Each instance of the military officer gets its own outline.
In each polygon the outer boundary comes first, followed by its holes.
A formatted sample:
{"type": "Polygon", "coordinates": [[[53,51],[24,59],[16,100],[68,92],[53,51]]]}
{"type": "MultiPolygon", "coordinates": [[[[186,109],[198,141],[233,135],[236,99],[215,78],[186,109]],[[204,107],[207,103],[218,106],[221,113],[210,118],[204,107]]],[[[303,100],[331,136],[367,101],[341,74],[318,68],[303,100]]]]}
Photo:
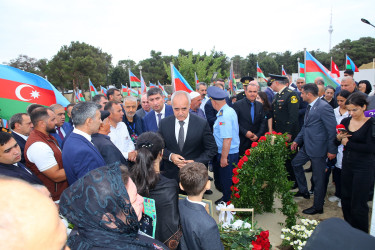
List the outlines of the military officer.
{"type": "MultiPolygon", "coordinates": [[[[287,133],[287,141],[291,143],[297,135],[299,131],[299,122],[298,118],[299,114],[299,103],[297,95],[294,91],[288,88],[287,85],[289,82],[288,78],[284,76],[270,74],[270,80],[274,90],[277,92],[274,97],[272,105],[273,117],[273,128],[276,132],[287,133]]],[[[288,159],[285,164],[288,175],[288,179],[294,182],[293,188],[297,187],[295,180],[295,177],[291,162],[292,159],[288,159]]],[[[290,158],[294,158],[293,154],[290,158]]]]}
{"type": "Polygon", "coordinates": [[[242,99],[246,96],[245,94],[246,88],[249,83],[254,80],[254,78],[249,76],[244,76],[246,77],[242,77],[241,80],[240,80],[243,86],[244,91],[241,92],[237,94],[237,101],[241,100],[242,99]]]}
{"type": "Polygon", "coordinates": [[[221,201],[229,202],[231,194],[232,179],[234,164],[237,164],[239,156],[239,146],[240,142],[239,135],[239,128],[237,114],[226,102],[227,92],[217,87],[213,86],[208,88],[207,92],[210,97],[214,109],[218,111],[216,120],[213,127],[213,133],[218,149],[218,153],[214,159],[213,164],[215,184],[219,184],[224,196],[214,203],[217,204],[221,201]],[[219,180],[219,182],[215,181],[219,180]]]}

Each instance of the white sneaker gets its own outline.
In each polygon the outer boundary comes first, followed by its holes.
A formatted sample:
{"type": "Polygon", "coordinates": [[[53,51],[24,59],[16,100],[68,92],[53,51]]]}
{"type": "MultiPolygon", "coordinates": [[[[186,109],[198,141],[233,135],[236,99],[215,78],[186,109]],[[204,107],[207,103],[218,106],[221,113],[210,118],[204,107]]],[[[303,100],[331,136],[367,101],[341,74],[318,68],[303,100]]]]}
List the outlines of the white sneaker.
{"type": "Polygon", "coordinates": [[[341,199],[336,196],[331,196],[327,199],[331,202],[336,202],[340,200],[341,199]]]}
{"type": "Polygon", "coordinates": [[[339,206],[341,209],[342,205],[341,204],[341,200],[339,200],[338,204],[338,208],[339,206]]]}

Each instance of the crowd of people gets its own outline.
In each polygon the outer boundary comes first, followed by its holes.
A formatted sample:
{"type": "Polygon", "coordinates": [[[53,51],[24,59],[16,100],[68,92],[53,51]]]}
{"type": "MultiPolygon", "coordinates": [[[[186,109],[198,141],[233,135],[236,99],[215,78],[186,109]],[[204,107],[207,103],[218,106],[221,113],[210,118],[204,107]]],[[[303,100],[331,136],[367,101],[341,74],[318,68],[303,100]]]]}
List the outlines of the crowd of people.
{"type": "MultiPolygon", "coordinates": [[[[225,89],[223,79],[217,79],[211,87],[202,82],[198,83],[194,92],[176,91],[166,101],[160,88],[150,88],[140,99],[130,96],[123,97],[118,89],[110,88],[105,95],[99,94],[93,97],[92,101],[70,104],[65,108],[58,104],[47,107],[32,103],[25,112],[16,114],[9,120],[10,131],[0,131],[0,199],[7,202],[1,205],[0,224],[9,223],[9,218],[16,220],[24,202],[31,203],[22,215],[36,206],[45,206],[46,214],[57,218],[57,210],[75,227],[68,237],[67,246],[73,249],[101,249],[105,248],[128,249],[211,249],[222,249],[218,229],[214,220],[207,213],[202,199],[212,194],[210,180],[223,195],[215,204],[230,202],[233,169],[247,149],[265,133],[274,131],[284,133],[294,153],[285,165],[289,181],[293,182],[293,189],[299,188],[294,197],[314,198],[312,206],[302,212],[311,215],[322,213],[331,172],[336,194],[327,199],[342,206],[344,217],[352,226],[368,233],[368,202],[374,187],[375,133],[375,118],[365,117],[365,111],[374,107],[374,98],[370,97],[371,85],[366,79],[355,83],[352,70],[348,70],[337,89],[326,85],[321,77],[316,78],[314,83],[305,83],[305,78],[298,78],[294,86],[287,76],[270,75],[266,89],[261,91],[258,82],[251,77],[243,77],[241,81],[245,91],[231,97],[225,89]],[[152,219],[143,212],[144,197],[155,201],[156,221],[154,238],[150,237],[149,228],[153,228],[152,219]],[[312,170],[311,188],[309,191],[305,174],[312,170]],[[312,164],[310,169],[303,169],[308,161],[312,164]],[[179,194],[188,195],[179,201],[179,194]],[[213,171],[213,179],[208,175],[208,171],[213,171]],[[57,206],[51,207],[52,199],[57,206]]],[[[23,230],[24,225],[15,224],[8,228],[0,228],[0,239],[11,234],[22,234],[31,239],[35,237],[44,239],[51,249],[63,249],[67,233],[59,229],[65,235],[50,242],[45,237],[50,236],[35,230],[23,230]]],[[[43,225],[50,217],[39,216],[37,225],[43,225]]],[[[31,240],[23,242],[6,242],[12,244],[36,244],[31,240]]]]}

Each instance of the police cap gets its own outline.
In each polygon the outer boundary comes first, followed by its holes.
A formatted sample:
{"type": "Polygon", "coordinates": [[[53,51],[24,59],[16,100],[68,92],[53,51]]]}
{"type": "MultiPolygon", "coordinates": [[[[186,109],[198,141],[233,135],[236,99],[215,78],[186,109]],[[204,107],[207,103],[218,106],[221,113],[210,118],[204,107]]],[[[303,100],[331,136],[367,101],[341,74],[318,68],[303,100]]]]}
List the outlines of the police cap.
{"type": "Polygon", "coordinates": [[[223,100],[228,96],[227,92],[218,87],[214,86],[212,86],[207,89],[207,95],[214,100],[223,100]]]}
{"type": "Polygon", "coordinates": [[[240,80],[243,86],[248,85],[252,80],[253,82],[254,78],[249,76],[244,76],[246,77],[242,77],[241,80],[240,80]]]}

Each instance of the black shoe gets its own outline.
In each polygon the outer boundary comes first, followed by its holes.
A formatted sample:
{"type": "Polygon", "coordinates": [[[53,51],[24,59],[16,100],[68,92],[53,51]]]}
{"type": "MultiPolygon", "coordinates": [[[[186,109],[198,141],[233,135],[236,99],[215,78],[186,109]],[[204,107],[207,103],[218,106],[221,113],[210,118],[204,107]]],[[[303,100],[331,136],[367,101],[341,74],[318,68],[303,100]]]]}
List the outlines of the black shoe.
{"type": "Polygon", "coordinates": [[[219,199],[216,201],[215,200],[215,205],[217,205],[224,200],[221,198],[219,199]]]}
{"type": "Polygon", "coordinates": [[[312,167],[310,167],[306,169],[305,168],[304,172],[312,172],[312,167]]]}
{"type": "Polygon", "coordinates": [[[310,199],[310,194],[308,193],[302,193],[298,191],[298,192],[294,194],[294,197],[302,197],[306,199],[310,199]]]}
{"type": "Polygon", "coordinates": [[[312,215],[319,214],[323,214],[323,209],[319,210],[318,210],[313,207],[311,207],[302,211],[304,214],[312,215]]]}
{"type": "Polygon", "coordinates": [[[206,190],[204,194],[209,195],[213,194],[213,191],[209,189],[210,190],[206,190]]]}
{"type": "Polygon", "coordinates": [[[313,195],[314,193],[313,189],[312,191],[311,189],[309,192],[310,195],[313,195]]]}
{"type": "Polygon", "coordinates": [[[291,190],[294,189],[298,188],[298,184],[295,182],[293,186],[292,185],[291,190]]]}
{"type": "Polygon", "coordinates": [[[210,176],[208,176],[208,180],[213,181],[213,178],[210,176]]]}

